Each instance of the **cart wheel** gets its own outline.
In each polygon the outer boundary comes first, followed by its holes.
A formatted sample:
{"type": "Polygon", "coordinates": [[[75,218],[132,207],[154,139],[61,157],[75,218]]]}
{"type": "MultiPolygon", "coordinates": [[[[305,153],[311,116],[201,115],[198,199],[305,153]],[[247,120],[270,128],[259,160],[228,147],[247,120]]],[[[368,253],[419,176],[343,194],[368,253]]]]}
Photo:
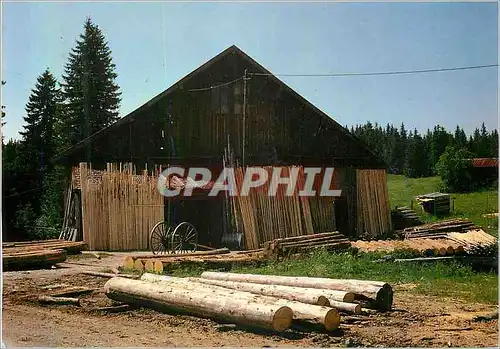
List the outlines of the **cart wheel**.
{"type": "Polygon", "coordinates": [[[165,222],[161,221],[156,224],[151,231],[150,236],[150,247],[154,255],[155,254],[163,254],[170,253],[171,249],[170,247],[171,237],[171,228],[169,225],[167,228],[165,222]]]}
{"type": "Polygon", "coordinates": [[[198,235],[197,231],[194,226],[190,223],[186,222],[181,222],[175,229],[172,234],[172,253],[182,253],[195,252],[197,248],[198,239],[198,235]]]}

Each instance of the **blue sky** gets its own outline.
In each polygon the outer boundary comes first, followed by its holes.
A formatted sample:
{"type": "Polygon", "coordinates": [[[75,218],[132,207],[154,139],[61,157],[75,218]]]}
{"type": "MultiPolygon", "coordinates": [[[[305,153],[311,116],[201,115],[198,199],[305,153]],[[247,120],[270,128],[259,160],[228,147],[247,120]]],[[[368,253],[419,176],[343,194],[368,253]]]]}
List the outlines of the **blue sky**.
{"type": "MultiPolygon", "coordinates": [[[[498,12],[496,3],[194,3],[123,3],[3,3],[2,34],[2,79],[7,81],[2,92],[2,101],[7,113],[4,135],[6,139],[19,137],[25,105],[37,77],[48,66],[59,80],[68,55],[83,27],[87,15],[102,28],[112,50],[122,94],[121,116],[127,114],[224,49],[235,44],[273,73],[301,74],[414,70],[455,67],[498,63],[498,12]]],[[[488,129],[497,128],[498,71],[494,68],[453,72],[392,76],[344,77],[281,77],[287,84],[343,125],[352,125],[366,121],[399,124],[403,121],[408,128],[417,128],[421,133],[437,124],[453,130],[458,123],[469,133],[484,121],[488,129]]]]}

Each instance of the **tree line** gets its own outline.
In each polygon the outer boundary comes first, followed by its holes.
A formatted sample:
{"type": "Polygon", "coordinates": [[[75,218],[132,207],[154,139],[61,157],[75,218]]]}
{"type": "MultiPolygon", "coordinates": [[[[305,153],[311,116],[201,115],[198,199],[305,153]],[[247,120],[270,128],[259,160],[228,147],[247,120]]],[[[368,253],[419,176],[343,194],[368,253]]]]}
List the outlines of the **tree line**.
{"type": "Polygon", "coordinates": [[[357,125],[350,128],[351,133],[366,143],[368,147],[384,160],[388,167],[388,173],[395,174],[401,174],[411,178],[425,177],[438,175],[440,157],[445,153],[446,149],[464,152],[468,157],[493,158],[498,157],[498,133],[496,129],[488,131],[483,122],[480,128],[476,128],[474,132],[468,137],[462,128],[458,124],[452,133],[437,124],[432,130],[428,129],[425,134],[420,134],[416,129],[408,131],[403,122],[398,128],[389,123],[384,127],[376,123],[367,122],[363,125],[357,125]]]}
{"type": "MultiPolygon", "coordinates": [[[[58,236],[62,223],[64,189],[68,185],[70,169],[54,164],[53,160],[57,155],[117,120],[120,101],[119,87],[115,81],[117,77],[109,46],[102,31],[91,19],[87,18],[82,32],[76,40],[76,44],[69,53],[62,77],[59,82],[48,67],[39,75],[26,104],[23,128],[20,140],[11,140],[5,144],[2,139],[3,181],[3,224],[4,238],[42,238],[58,236]]],[[[2,108],[2,120],[5,115],[2,108]]]]}

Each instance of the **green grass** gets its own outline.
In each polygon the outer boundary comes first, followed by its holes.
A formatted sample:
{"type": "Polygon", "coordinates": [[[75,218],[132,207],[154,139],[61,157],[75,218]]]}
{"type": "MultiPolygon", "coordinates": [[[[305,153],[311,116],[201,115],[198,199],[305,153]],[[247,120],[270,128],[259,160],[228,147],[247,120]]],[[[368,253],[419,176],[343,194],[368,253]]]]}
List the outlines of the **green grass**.
{"type": "Polygon", "coordinates": [[[333,254],[325,251],[321,251],[301,260],[289,260],[278,262],[273,262],[265,266],[256,268],[239,268],[236,272],[254,273],[272,275],[304,276],[374,280],[382,280],[392,285],[412,283],[418,286],[409,292],[437,296],[443,296],[481,303],[492,304],[498,304],[498,278],[495,272],[475,272],[469,266],[463,265],[454,261],[430,263],[402,263],[390,262],[372,263],[382,255],[373,253],[357,255],[351,253],[333,254]]]}
{"type": "MultiPolygon", "coordinates": [[[[466,218],[479,225],[486,231],[494,236],[498,236],[498,218],[486,218],[482,217],[483,214],[488,213],[498,212],[498,191],[494,190],[484,190],[466,194],[460,193],[450,193],[454,201],[454,209],[449,218],[466,218]]],[[[435,221],[439,219],[424,212],[413,198],[417,195],[422,194],[439,191],[438,189],[441,184],[441,180],[437,177],[410,179],[400,175],[388,175],[388,188],[391,207],[400,206],[413,206],[414,209],[424,222],[435,221]]]]}

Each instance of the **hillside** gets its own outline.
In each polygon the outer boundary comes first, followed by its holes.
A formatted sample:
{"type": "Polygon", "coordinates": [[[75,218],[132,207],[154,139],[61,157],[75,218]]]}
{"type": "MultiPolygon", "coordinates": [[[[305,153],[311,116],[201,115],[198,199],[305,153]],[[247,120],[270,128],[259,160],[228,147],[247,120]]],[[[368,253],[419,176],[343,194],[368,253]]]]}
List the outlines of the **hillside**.
{"type": "MultiPolygon", "coordinates": [[[[498,212],[498,190],[485,190],[466,194],[458,193],[451,193],[454,203],[454,210],[450,217],[457,217],[466,218],[483,227],[486,232],[498,237],[498,218],[488,218],[482,217],[483,214],[488,213],[498,212]]],[[[432,177],[412,179],[399,175],[388,175],[388,188],[391,207],[398,206],[410,206],[413,201],[413,207],[419,216],[425,221],[429,221],[436,220],[436,218],[424,212],[413,198],[416,195],[438,191],[440,180],[438,177],[432,177]]]]}

